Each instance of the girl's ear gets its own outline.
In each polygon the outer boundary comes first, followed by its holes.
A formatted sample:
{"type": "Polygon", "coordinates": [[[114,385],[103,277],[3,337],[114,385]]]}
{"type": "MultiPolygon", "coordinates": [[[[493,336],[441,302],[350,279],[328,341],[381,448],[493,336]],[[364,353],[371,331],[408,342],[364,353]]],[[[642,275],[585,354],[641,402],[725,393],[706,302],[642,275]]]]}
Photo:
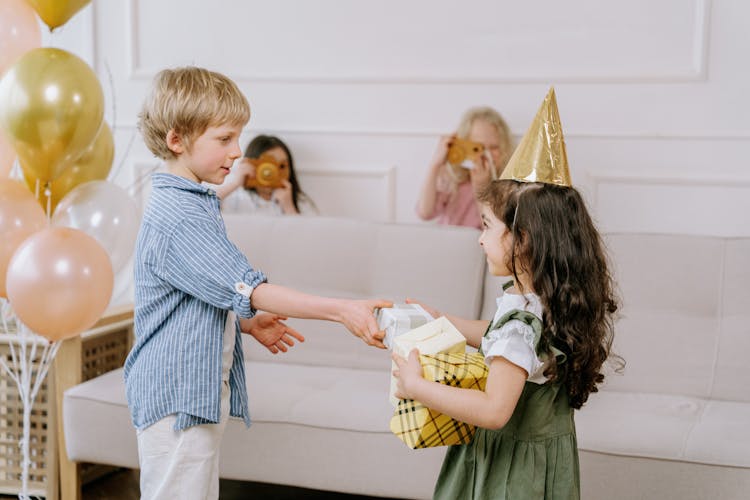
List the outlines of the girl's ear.
{"type": "Polygon", "coordinates": [[[177,133],[174,129],[170,129],[167,134],[166,139],[167,147],[176,155],[182,154],[185,150],[185,144],[181,135],[177,133]]]}

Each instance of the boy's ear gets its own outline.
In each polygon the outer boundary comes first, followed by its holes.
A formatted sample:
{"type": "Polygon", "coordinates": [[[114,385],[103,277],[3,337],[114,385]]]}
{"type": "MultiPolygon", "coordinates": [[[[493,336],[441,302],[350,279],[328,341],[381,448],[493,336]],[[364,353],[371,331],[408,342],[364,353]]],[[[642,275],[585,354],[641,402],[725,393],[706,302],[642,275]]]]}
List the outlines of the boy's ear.
{"type": "Polygon", "coordinates": [[[170,129],[167,134],[166,139],[167,147],[176,155],[182,154],[185,150],[186,146],[183,139],[181,135],[177,133],[174,129],[170,129]]]}

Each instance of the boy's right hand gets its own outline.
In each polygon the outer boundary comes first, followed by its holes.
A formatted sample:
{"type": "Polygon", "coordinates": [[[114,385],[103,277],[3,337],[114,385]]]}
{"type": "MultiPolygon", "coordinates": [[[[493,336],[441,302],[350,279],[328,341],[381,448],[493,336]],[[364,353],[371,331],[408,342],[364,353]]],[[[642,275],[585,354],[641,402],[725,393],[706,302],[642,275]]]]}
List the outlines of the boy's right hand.
{"type": "Polygon", "coordinates": [[[422,307],[422,308],[436,319],[443,315],[443,313],[417,300],[410,298],[406,298],[405,302],[408,304],[416,304],[422,307]]]}
{"type": "Polygon", "coordinates": [[[361,339],[369,345],[384,349],[386,348],[382,341],[385,335],[384,331],[378,329],[374,313],[374,309],[392,307],[393,303],[389,301],[377,299],[379,300],[344,300],[339,321],[353,334],[361,339]]]}

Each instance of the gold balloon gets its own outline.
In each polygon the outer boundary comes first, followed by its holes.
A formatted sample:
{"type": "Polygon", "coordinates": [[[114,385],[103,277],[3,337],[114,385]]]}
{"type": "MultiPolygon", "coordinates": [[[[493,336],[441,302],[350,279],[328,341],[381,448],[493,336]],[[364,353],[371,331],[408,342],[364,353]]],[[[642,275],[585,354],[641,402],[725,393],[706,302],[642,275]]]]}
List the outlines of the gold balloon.
{"type": "MultiPolygon", "coordinates": [[[[103,122],[100,130],[94,141],[75,162],[71,167],[67,169],[56,179],[49,184],[50,200],[50,213],[54,212],[56,206],[65,195],[78,185],[95,180],[106,180],[111,168],[114,155],[114,143],[111,130],[107,122],[103,122]]],[[[21,164],[22,171],[27,185],[32,192],[36,192],[36,185],[38,178],[33,171],[21,164]]],[[[44,183],[40,181],[39,202],[46,211],[47,205],[47,197],[44,192],[44,183]]]]}
{"type": "Polygon", "coordinates": [[[39,16],[49,27],[52,30],[64,24],[79,11],[91,1],[89,0],[26,0],[36,11],[39,16]]]}
{"type": "Polygon", "coordinates": [[[64,50],[55,48],[37,48],[26,53],[9,69],[0,82],[0,127],[4,128],[7,136],[17,154],[21,164],[43,182],[54,180],[62,174],[65,169],[73,165],[95,138],[101,126],[103,114],[103,93],[96,75],[86,63],[76,56],[64,50]]]}

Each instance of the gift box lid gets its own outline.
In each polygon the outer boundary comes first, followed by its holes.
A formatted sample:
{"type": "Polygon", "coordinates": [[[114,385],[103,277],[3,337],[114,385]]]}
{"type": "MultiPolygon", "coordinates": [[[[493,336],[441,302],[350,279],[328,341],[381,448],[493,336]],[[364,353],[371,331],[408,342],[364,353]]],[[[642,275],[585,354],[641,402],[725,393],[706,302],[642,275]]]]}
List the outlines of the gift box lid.
{"type": "Polygon", "coordinates": [[[464,352],[466,348],[466,339],[457,329],[444,315],[434,320],[397,337],[393,341],[393,351],[403,357],[407,357],[412,349],[417,348],[421,354],[434,354],[448,352],[464,352]]]}

